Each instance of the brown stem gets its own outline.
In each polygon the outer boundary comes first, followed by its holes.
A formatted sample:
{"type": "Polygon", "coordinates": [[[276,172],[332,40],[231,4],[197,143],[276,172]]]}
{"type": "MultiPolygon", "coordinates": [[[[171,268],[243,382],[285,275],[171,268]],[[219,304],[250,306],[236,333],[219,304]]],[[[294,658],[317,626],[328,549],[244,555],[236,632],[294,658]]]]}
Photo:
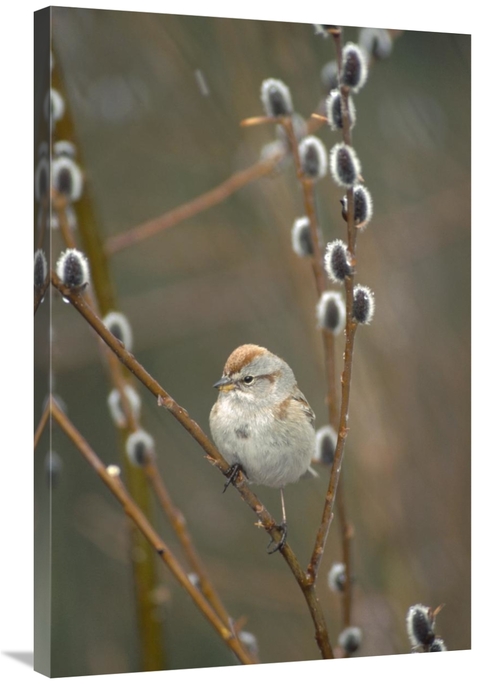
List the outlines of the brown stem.
{"type": "MultiPolygon", "coordinates": [[[[341,468],[348,428],[348,417],[354,338],[357,325],[352,319],[353,278],[346,278],[345,286],[346,296],[346,338],[344,356],[344,367],[341,378],[341,404],[337,443],[323,512],[308,570],[308,574],[312,582],[316,579],[325,546],[326,540],[333,516],[333,509],[338,491],[337,507],[339,514],[342,542],[342,554],[346,577],[343,595],[343,623],[346,628],[350,623],[352,597],[351,574],[351,556],[350,552],[352,529],[347,520],[344,491],[340,479],[341,468]]],[[[348,248],[352,256],[353,266],[355,266],[356,230],[354,223],[354,202],[353,191],[351,187],[347,191],[347,218],[348,248]]],[[[349,89],[340,85],[342,117],[342,130],[344,143],[351,145],[351,136],[348,103],[349,89]]],[[[342,63],[342,41],[341,30],[332,33],[336,48],[339,85],[342,63]]]]}
{"type": "Polygon", "coordinates": [[[327,284],[326,277],[323,265],[323,241],[319,225],[318,224],[315,204],[314,183],[306,178],[301,178],[305,211],[309,220],[310,226],[313,249],[312,267],[315,280],[318,297],[326,290],[327,284]]]}
{"type": "Polygon", "coordinates": [[[199,579],[200,589],[226,627],[231,628],[231,620],[218,595],[210,579],[194,546],[183,514],[175,505],[164,483],[154,459],[149,459],[144,466],[144,471],[155,493],[162,508],[170,522],[183,548],[185,554],[192,569],[199,579]]]}
{"type": "MultiPolygon", "coordinates": [[[[290,119],[286,119],[283,123],[288,134],[294,157],[297,176],[302,186],[304,205],[310,226],[313,249],[312,266],[318,297],[326,290],[326,277],[323,266],[323,256],[320,231],[317,221],[314,199],[314,183],[303,176],[300,164],[297,142],[290,119]]],[[[327,400],[329,423],[333,428],[337,422],[337,403],[334,336],[331,331],[322,328],[322,337],[324,352],[327,383],[327,400]]],[[[328,528],[323,528],[322,523],[319,528],[314,553],[316,554],[314,567],[318,568],[324,550],[328,528]],[[320,530],[323,531],[319,543],[318,542],[320,530]]],[[[338,502],[342,532],[347,528],[344,500],[343,495],[338,502]]],[[[343,560],[346,565],[350,565],[348,549],[349,545],[347,538],[343,535],[343,560]]],[[[344,607],[344,617],[350,614],[350,584],[344,607]]],[[[309,580],[312,584],[316,581],[317,572],[311,574],[311,563],[308,569],[309,580]]],[[[329,502],[330,490],[328,490],[325,505],[329,502]]]]}
{"type": "MultiPolygon", "coordinates": [[[[178,224],[221,202],[241,188],[253,181],[270,174],[274,171],[282,156],[278,154],[270,159],[257,162],[246,169],[235,173],[213,189],[159,216],[107,240],[105,247],[107,254],[111,255],[136,244],[178,224]]],[[[241,126],[247,126],[279,121],[283,124],[283,120],[261,116],[249,118],[241,122],[241,126]]],[[[325,122],[323,120],[319,120],[313,116],[308,120],[308,131],[312,132],[325,122]]]]}
{"type": "Polygon", "coordinates": [[[68,222],[67,213],[68,202],[65,196],[53,189],[52,190],[52,205],[57,214],[59,230],[60,230],[65,244],[69,248],[75,249],[77,246],[74,236],[68,222]]]}
{"type": "Polygon", "coordinates": [[[336,501],[342,540],[342,558],[345,570],[345,579],[342,594],[342,620],[343,628],[348,627],[351,623],[352,591],[352,584],[351,580],[352,574],[351,551],[351,541],[353,534],[353,529],[347,518],[345,500],[345,488],[343,485],[343,479],[340,479],[337,486],[336,501]]]}
{"type": "MultiPolygon", "coordinates": [[[[354,337],[356,326],[348,313],[348,321],[346,325],[346,340],[344,366],[341,378],[342,391],[341,398],[341,413],[336,448],[322,517],[308,569],[309,581],[315,581],[323,554],[326,540],[333,516],[333,507],[337,490],[344,451],[348,430],[348,416],[350,389],[352,370],[352,364],[354,337]]],[[[352,312],[352,287],[351,291],[346,293],[347,297],[346,309],[352,312]]]]}
{"type": "MultiPolygon", "coordinates": [[[[303,180],[304,203],[311,227],[313,250],[312,266],[316,284],[318,299],[327,288],[327,282],[323,265],[323,247],[320,229],[317,222],[314,200],[314,185],[309,181],[303,180]]],[[[332,331],[322,328],[321,330],[324,354],[327,388],[327,402],[329,422],[333,427],[336,423],[337,417],[336,365],[335,360],[335,338],[332,331]]]]}
{"type": "Polygon", "coordinates": [[[224,624],[202,594],[191,582],[173,554],[151,525],[141,510],[129,494],[119,476],[114,474],[107,469],[94,451],[56,403],[51,398],[51,412],[58,424],[79,450],[89,464],[97,473],[121,504],[125,512],[156,551],[165,565],[169,568],[176,579],[187,592],[198,608],[211,624],[228,646],[243,664],[253,664],[253,660],[230,629],[224,624]]]}
{"type": "MultiPolygon", "coordinates": [[[[353,529],[349,523],[347,517],[343,482],[340,478],[340,470],[334,488],[337,492],[337,505],[342,541],[342,556],[345,569],[345,582],[342,596],[343,600],[343,627],[349,626],[351,621],[352,589],[352,577],[351,544],[353,529]]],[[[351,123],[349,114],[348,101],[350,91],[348,87],[340,85],[341,79],[342,55],[342,32],[338,31],[333,37],[337,56],[338,75],[341,97],[342,127],[343,140],[345,144],[352,145],[351,123]]],[[[354,269],[356,265],[356,247],[357,229],[354,223],[354,195],[352,187],[347,189],[347,219],[348,249],[351,254],[354,269]]],[[[352,302],[353,280],[348,278],[345,284],[346,290],[346,317],[349,321],[352,314],[352,302]]],[[[354,330],[348,344],[354,345],[354,330]]],[[[347,348],[348,340],[346,336],[346,350],[347,348]]],[[[345,418],[347,426],[347,414],[345,418]]]]}
{"type": "Polygon", "coordinates": [[[277,159],[260,161],[248,168],[235,173],[218,186],[188,202],[156,218],[139,225],[126,232],[119,234],[108,239],[105,246],[106,252],[110,255],[132,246],[197,214],[223,201],[242,187],[253,181],[270,174],[276,166],[277,159]]]}
{"type": "MultiPolygon", "coordinates": [[[[201,590],[216,612],[227,627],[231,628],[230,618],[215,590],[201,561],[195,549],[187,529],[185,519],[182,513],[174,504],[166,487],[160,472],[154,460],[149,459],[143,469],[146,476],[161,506],[179,539],[193,571],[199,576],[201,590]]],[[[119,392],[121,405],[124,411],[126,420],[125,431],[131,433],[141,428],[132,410],[125,392],[126,382],[120,370],[121,363],[109,347],[105,347],[108,357],[108,361],[113,381],[119,392]]]]}
{"type": "MultiPolygon", "coordinates": [[[[301,185],[302,189],[304,206],[309,223],[313,252],[311,261],[318,299],[327,288],[327,282],[323,264],[323,250],[322,237],[316,214],[314,191],[314,182],[304,177],[301,167],[298,151],[298,146],[291,119],[286,117],[282,122],[291,145],[297,177],[301,185]]],[[[336,423],[337,418],[336,405],[336,383],[334,335],[331,331],[322,328],[322,337],[325,361],[327,384],[327,399],[329,422],[333,427],[336,423]]]]}
{"type": "MultiPolygon", "coordinates": [[[[205,452],[205,457],[226,476],[230,466],[194,420],[190,418],[186,410],[177,404],[174,400],[109,330],[95,314],[80,293],[67,288],[53,272],[51,278],[53,285],[75,308],[87,321],[120,360],[157,399],[159,405],[164,406],[198,443],[205,452]]],[[[301,588],[315,626],[315,637],[323,658],[333,658],[333,651],[330,643],[325,619],[314,588],[308,580],[289,544],[285,543],[280,551],[301,588]]],[[[241,474],[233,482],[241,497],[257,515],[260,524],[276,543],[281,540],[281,533],[277,528],[276,522],[253,492],[249,488],[241,474]]]]}
{"type": "Polygon", "coordinates": [[[34,438],[34,448],[35,450],[47,423],[50,413],[50,401],[47,401],[42,413],[39,423],[35,431],[34,438]]]}

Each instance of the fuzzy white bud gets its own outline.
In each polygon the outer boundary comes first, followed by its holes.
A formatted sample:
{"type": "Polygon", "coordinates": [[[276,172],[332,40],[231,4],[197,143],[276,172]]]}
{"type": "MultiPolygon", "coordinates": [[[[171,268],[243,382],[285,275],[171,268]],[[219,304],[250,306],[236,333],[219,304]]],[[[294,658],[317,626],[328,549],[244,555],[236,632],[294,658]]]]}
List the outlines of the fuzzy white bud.
{"type": "Polygon", "coordinates": [[[261,86],[261,98],[266,115],[270,117],[274,117],[291,116],[293,112],[293,106],[289,88],[280,80],[271,78],[264,80],[261,86]]]}
{"type": "Polygon", "coordinates": [[[342,187],[352,187],[358,180],[361,170],[361,165],[354,149],[350,146],[343,143],[338,143],[332,149],[330,153],[330,171],[335,182],[342,187]]]}
{"type": "Polygon", "coordinates": [[[345,588],[346,576],[346,572],[345,563],[334,563],[330,569],[327,578],[327,582],[328,586],[331,591],[339,593],[343,592],[345,588]]]}
{"type": "Polygon", "coordinates": [[[89,281],[89,269],[88,262],[83,253],[76,249],[71,248],[63,252],[59,258],[56,265],[56,272],[59,278],[68,288],[75,289],[85,286],[89,281]]]}
{"type": "Polygon", "coordinates": [[[359,324],[369,324],[373,318],[375,307],[375,300],[373,292],[368,287],[360,285],[354,286],[352,316],[359,324]]]}
{"type": "Polygon", "coordinates": [[[298,151],[301,168],[304,176],[312,180],[318,180],[322,178],[326,175],[328,166],[326,148],[320,139],[313,135],[305,137],[299,144],[298,151]]]}
{"type": "Polygon", "coordinates": [[[65,103],[61,94],[55,89],[51,88],[46,97],[44,104],[44,112],[46,120],[51,122],[49,123],[53,129],[54,124],[63,117],[65,110],[65,103]]]}
{"type": "Polygon", "coordinates": [[[67,156],[63,155],[54,159],[52,165],[52,182],[53,186],[57,192],[67,198],[68,201],[73,202],[79,200],[83,191],[83,175],[79,167],[73,159],[67,156]]]}
{"type": "Polygon", "coordinates": [[[324,65],[321,71],[321,80],[324,87],[327,92],[329,92],[338,88],[338,67],[337,62],[334,60],[329,62],[324,65]]]}
{"type": "Polygon", "coordinates": [[[346,653],[351,654],[358,650],[361,644],[362,640],[362,633],[361,629],[357,627],[352,626],[348,627],[341,632],[338,638],[339,645],[343,648],[346,653]]]}
{"type": "Polygon", "coordinates": [[[131,326],[126,316],[119,312],[110,312],[103,318],[103,323],[108,329],[123,345],[127,351],[131,351],[133,339],[131,326]]]}
{"type": "Polygon", "coordinates": [[[334,282],[342,283],[347,277],[352,275],[351,257],[344,242],[340,239],[336,239],[328,244],[326,249],[324,262],[326,272],[329,278],[334,282]]]}
{"type": "MultiPolygon", "coordinates": [[[[120,392],[115,388],[109,393],[107,401],[109,410],[114,423],[117,427],[124,428],[127,422],[127,418],[122,406],[120,392]]],[[[135,419],[139,418],[141,407],[141,400],[139,395],[131,385],[125,385],[124,392],[129,403],[132,414],[135,419]]]]}
{"type": "MultiPolygon", "coordinates": [[[[371,195],[367,188],[363,185],[358,185],[353,186],[354,214],[354,223],[360,230],[364,230],[371,219],[373,214],[373,204],[371,195]]],[[[348,214],[348,204],[347,195],[341,199],[342,207],[342,215],[347,222],[348,214]]]]}
{"type": "MultiPolygon", "coordinates": [[[[343,128],[342,105],[342,97],[340,91],[338,90],[332,90],[326,100],[325,106],[328,122],[332,130],[339,130],[343,128]]],[[[350,124],[349,128],[353,128],[356,120],[356,110],[352,99],[349,95],[347,99],[347,110],[350,124]]]]}
{"type": "Polygon", "coordinates": [[[44,253],[42,249],[38,249],[35,253],[34,258],[34,287],[38,290],[42,288],[45,282],[47,277],[48,271],[47,261],[44,253]]]}
{"type": "Polygon", "coordinates": [[[134,465],[141,467],[145,465],[149,459],[154,458],[154,440],[151,435],[144,430],[140,429],[130,434],[126,441],[125,449],[130,462],[134,465]]]}
{"type": "Polygon", "coordinates": [[[434,629],[435,621],[432,609],[421,604],[415,604],[408,609],[406,620],[407,632],[412,646],[417,647],[422,646],[426,647],[431,645],[435,639],[434,629]]]}
{"type": "Polygon", "coordinates": [[[356,93],[362,88],[366,81],[368,73],[368,69],[365,54],[356,44],[349,42],[344,47],[342,53],[342,59],[341,80],[342,84],[348,86],[356,93]]]}
{"type": "Polygon", "coordinates": [[[336,335],[340,334],[345,328],[346,312],[344,300],[341,294],[335,291],[326,291],[322,293],[317,305],[316,311],[318,326],[330,331],[336,335]]]}
{"type": "Polygon", "coordinates": [[[389,57],[392,51],[392,39],[389,33],[386,29],[368,28],[361,28],[359,34],[359,38],[358,43],[360,47],[368,57],[372,56],[377,59],[384,59],[389,57]]]}
{"type": "Polygon", "coordinates": [[[313,250],[310,227],[310,222],[308,218],[304,216],[296,219],[292,228],[292,247],[297,256],[304,257],[312,256],[313,250]]]}
{"type": "Polygon", "coordinates": [[[324,465],[331,466],[333,463],[337,442],[337,434],[333,427],[329,425],[326,425],[317,430],[315,437],[315,450],[313,460],[316,463],[320,463],[324,465]]]}

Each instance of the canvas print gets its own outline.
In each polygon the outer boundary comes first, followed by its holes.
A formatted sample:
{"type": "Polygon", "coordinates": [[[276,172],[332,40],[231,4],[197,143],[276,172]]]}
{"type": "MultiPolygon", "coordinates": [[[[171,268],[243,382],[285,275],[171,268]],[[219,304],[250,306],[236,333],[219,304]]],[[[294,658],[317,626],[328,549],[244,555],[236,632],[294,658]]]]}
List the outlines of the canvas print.
{"type": "Polygon", "coordinates": [[[353,26],[54,7],[35,12],[34,281],[35,338],[35,670],[53,677],[324,660],[352,658],[407,654],[418,658],[470,647],[470,35],[409,31],[396,27],[353,26]]]}

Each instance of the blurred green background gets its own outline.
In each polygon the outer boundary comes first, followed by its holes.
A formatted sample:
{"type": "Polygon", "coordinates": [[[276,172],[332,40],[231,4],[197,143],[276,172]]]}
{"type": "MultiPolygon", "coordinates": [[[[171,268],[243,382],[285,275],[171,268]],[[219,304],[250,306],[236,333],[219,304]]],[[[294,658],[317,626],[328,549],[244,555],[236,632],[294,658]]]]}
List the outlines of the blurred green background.
{"type": "MultiPolygon", "coordinates": [[[[353,623],[363,628],[361,655],[408,653],[404,615],[411,604],[444,605],[436,626],[450,650],[470,648],[470,36],[407,31],[395,40],[391,57],[372,66],[366,87],[356,96],[357,121],[352,138],[374,201],[374,218],[358,242],[358,281],[374,289],[377,307],[372,325],[357,330],[349,434],[343,468],[348,515],[355,529],[353,623]]],[[[260,84],[267,77],[280,78],[290,87],[296,110],[308,118],[325,94],[320,71],[334,56],[333,42],[315,34],[313,25],[60,8],[51,8],[54,56],[62,72],[78,136],[78,155],[103,236],[117,235],[198,196],[259,159],[262,147],[276,137],[273,125],[241,129],[240,120],[261,113],[260,84]],[[196,75],[201,70],[208,90],[204,95],[196,75]]],[[[322,427],[327,419],[322,347],[315,320],[316,295],[310,265],[291,252],[290,230],[295,218],[304,214],[301,193],[292,167],[248,185],[223,203],[111,258],[111,269],[120,305],[134,326],[134,355],[205,430],[217,390],[212,389],[230,352],[243,342],[263,345],[289,362],[322,427]]],[[[53,677],[140,670],[125,519],[120,507],[68,440],[55,428],[51,447],[62,459],[62,471],[51,496],[51,604],[53,677]]],[[[306,603],[282,557],[266,555],[267,535],[254,526],[255,518],[232,488],[222,495],[223,477],[203,459],[201,449],[141,386],[142,422],[156,440],[160,469],[230,614],[257,637],[262,663],[319,658],[306,603]]],[[[52,293],[52,368],[55,393],[65,402],[69,416],[106,464],[121,461],[119,442],[107,410],[108,379],[93,332],[70,306],[52,293]]],[[[169,573],[158,563],[160,620],[170,669],[235,664],[232,656],[169,573]]],[[[328,474],[286,488],[289,541],[303,564],[307,562],[321,515],[328,474]]],[[[326,572],[341,556],[338,523],[334,520],[322,565],[318,588],[334,642],[340,628],[340,599],[326,588],[326,572]]],[[[341,190],[327,177],[317,185],[317,206],[325,239],[346,236],[340,213],[341,190]]],[[[46,395],[48,369],[42,353],[36,367],[35,425],[46,395]]],[[[49,447],[46,436],[37,451],[35,513],[43,508],[44,457],[49,447]]],[[[279,491],[254,488],[274,516],[280,517],[279,491]]],[[[175,550],[179,546],[156,508],[153,523],[175,550]]],[[[324,127],[317,134],[329,149],[341,138],[324,127]]],[[[52,236],[52,259],[56,260],[64,244],[56,231],[52,236]]],[[[36,330],[47,324],[49,311],[43,304],[36,321],[36,330]]],[[[344,39],[357,41],[358,29],[345,28],[344,39]]]]}

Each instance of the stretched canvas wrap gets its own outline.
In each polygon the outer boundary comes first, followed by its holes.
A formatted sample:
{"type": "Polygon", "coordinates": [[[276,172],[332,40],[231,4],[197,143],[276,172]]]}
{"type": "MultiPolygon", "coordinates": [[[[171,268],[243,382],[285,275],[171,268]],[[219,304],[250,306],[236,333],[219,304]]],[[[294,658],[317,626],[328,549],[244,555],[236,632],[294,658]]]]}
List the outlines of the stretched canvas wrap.
{"type": "Polygon", "coordinates": [[[54,677],[309,661],[337,659],[412,653],[412,659],[470,646],[470,36],[377,28],[52,7],[35,12],[34,286],[35,304],[35,670],[54,677]]]}

